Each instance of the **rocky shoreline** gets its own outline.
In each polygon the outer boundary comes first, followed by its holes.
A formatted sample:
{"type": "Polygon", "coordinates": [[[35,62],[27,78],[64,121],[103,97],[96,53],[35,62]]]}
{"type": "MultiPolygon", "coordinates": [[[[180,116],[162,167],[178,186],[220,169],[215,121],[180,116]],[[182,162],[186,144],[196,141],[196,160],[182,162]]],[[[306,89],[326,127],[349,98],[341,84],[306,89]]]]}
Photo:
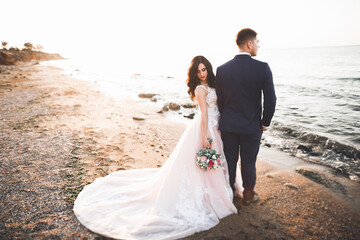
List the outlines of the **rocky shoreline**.
{"type": "Polygon", "coordinates": [[[280,123],[274,122],[270,128],[270,132],[266,133],[271,139],[267,142],[267,136],[263,140],[263,146],[269,147],[273,147],[285,152],[291,153],[292,155],[310,162],[330,167],[350,178],[352,180],[359,182],[360,180],[360,151],[354,147],[347,145],[341,143],[329,138],[312,133],[304,132],[284,126],[280,123]],[[271,141],[272,136],[281,137],[283,141],[277,144],[271,141]]]}

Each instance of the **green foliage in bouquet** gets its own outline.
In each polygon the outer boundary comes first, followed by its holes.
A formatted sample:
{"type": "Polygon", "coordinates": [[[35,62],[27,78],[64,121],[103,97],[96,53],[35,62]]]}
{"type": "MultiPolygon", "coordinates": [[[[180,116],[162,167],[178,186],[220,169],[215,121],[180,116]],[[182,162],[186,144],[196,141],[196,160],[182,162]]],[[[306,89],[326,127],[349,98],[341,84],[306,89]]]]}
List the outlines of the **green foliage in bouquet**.
{"type": "MultiPolygon", "coordinates": [[[[216,169],[220,166],[222,166],[221,159],[221,155],[216,152],[216,150],[209,148],[204,148],[206,149],[201,149],[197,152],[196,163],[197,165],[205,171],[206,171],[210,169],[216,169]]],[[[209,139],[210,144],[212,140],[213,139],[209,139]]]]}

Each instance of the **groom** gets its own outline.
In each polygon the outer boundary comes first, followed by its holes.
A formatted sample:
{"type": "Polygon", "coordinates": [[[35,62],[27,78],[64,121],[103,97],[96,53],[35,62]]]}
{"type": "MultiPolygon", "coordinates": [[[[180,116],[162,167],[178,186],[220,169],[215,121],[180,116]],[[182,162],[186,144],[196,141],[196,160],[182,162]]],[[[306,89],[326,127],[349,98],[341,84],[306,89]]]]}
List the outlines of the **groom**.
{"type": "Polygon", "coordinates": [[[257,55],[259,44],[256,31],[246,28],[238,32],[236,42],[240,51],[233,59],[218,67],[216,75],[216,89],[218,105],[221,116],[219,123],[219,128],[223,142],[225,156],[228,164],[230,185],[235,193],[235,181],[237,164],[240,150],[241,166],[241,172],[244,190],[243,193],[243,200],[245,205],[258,200],[258,195],[254,190],[256,179],[256,169],[255,164],[260,145],[262,133],[269,126],[275,110],[276,98],[272,77],[272,73],[268,64],[251,58],[257,55]],[[263,106],[262,103],[262,93],[263,95],[263,106]]]}

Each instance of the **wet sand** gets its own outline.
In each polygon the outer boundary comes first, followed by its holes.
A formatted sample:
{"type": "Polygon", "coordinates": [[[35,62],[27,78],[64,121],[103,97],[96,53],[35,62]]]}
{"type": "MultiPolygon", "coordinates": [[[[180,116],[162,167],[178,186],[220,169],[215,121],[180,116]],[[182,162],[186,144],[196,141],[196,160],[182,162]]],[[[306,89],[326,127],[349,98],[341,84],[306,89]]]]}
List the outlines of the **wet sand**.
{"type": "MultiPolygon", "coordinates": [[[[62,74],[60,69],[29,64],[14,66],[0,66],[0,138],[1,178],[0,235],[4,239],[103,239],[98,235],[89,231],[78,222],[72,211],[73,200],[82,187],[97,178],[118,170],[152,167],[160,167],[172,151],[186,126],[180,123],[167,120],[152,107],[145,106],[135,100],[121,101],[106,97],[98,91],[95,83],[76,80],[62,74]]],[[[234,202],[238,209],[238,213],[222,219],[217,226],[207,231],[198,233],[184,239],[357,239],[360,234],[360,184],[349,179],[329,168],[311,164],[274,149],[262,148],[257,163],[258,176],[256,190],[260,196],[260,202],[247,206],[241,205],[238,198],[234,202]]]]}

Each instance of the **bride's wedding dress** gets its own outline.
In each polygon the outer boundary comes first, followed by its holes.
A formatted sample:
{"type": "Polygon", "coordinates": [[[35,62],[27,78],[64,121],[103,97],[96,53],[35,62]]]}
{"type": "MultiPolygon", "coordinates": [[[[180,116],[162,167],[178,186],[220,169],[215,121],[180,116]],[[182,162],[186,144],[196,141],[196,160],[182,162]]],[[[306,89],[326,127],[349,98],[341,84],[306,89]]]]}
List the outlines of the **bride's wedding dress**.
{"type": "MultiPolygon", "coordinates": [[[[175,239],[184,237],[200,231],[206,230],[216,225],[221,218],[237,212],[236,207],[232,204],[233,193],[229,184],[226,160],[222,160],[223,167],[205,172],[195,164],[196,153],[203,147],[201,124],[201,115],[198,114],[184,132],[174,150],[161,168],[152,168],[117,171],[105,177],[97,178],[93,183],[86,186],[80,193],[74,203],[74,211],[76,216],[82,224],[92,231],[108,237],[120,239],[175,239]]],[[[219,114],[216,102],[216,94],[214,89],[199,85],[209,91],[206,99],[208,111],[208,135],[213,139],[212,148],[224,157],[223,147],[218,127],[219,114]]],[[[240,171],[237,169],[237,180],[236,184],[237,194],[241,194],[241,184],[240,171]]]]}

